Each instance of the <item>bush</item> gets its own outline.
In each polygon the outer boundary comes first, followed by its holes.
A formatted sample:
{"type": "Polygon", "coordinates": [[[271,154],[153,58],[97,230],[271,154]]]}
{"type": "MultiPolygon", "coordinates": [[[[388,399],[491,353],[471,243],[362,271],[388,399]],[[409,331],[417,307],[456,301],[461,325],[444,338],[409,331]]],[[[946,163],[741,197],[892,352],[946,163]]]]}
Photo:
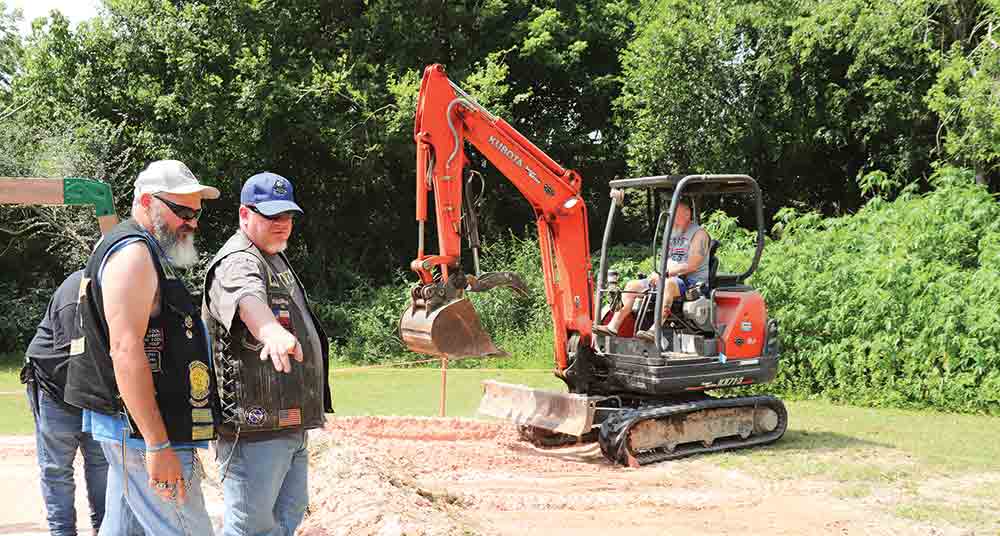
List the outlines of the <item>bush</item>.
{"type": "Polygon", "coordinates": [[[781,213],[781,239],[769,244],[760,269],[750,281],[764,293],[772,316],[780,321],[784,353],[776,388],[787,393],[824,396],[835,400],[868,405],[934,408],[953,411],[1000,413],[1000,316],[997,305],[1000,301],[1000,207],[985,189],[974,185],[964,172],[944,168],[934,176],[935,190],[922,196],[906,193],[891,203],[876,197],[854,215],[823,220],[814,214],[781,213]]]}
{"type": "Polygon", "coordinates": [[[24,351],[33,336],[45,312],[48,301],[54,289],[50,288],[41,288],[24,291],[17,288],[12,282],[0,282],[0,303],[5,304],[0,310],[0,353],[24,351]]]}

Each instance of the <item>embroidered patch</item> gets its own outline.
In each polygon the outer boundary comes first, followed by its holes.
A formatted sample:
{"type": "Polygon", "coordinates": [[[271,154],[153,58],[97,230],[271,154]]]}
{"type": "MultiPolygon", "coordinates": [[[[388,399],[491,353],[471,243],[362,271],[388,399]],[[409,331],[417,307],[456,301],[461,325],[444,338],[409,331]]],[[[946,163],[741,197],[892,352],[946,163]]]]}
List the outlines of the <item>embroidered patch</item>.
{"type": "Polygon", "coordinates": [[[285,181],[281,179],[277,179],[274,183],[273,188],[273,192],[277,195],[282,196],[286,195],[288,191],[285,181]]]}
{"type": "Polygon", "coordinates": [[[288,309],[275,308],[271,310],[277,322],[286,330],[294,335],[295,333],[290,313],[288,309]]]}
{"type": "Polygon", "coordinates": [[[259,342],[251,333],[249,330],[245,330],[241,338],[240,343],[243,348],[251,351],[258,352],[263,348],[263,343],[259,342]]]}
{"type": "Polygon", "coordinates": [[[301,425],[301,413],[299,408],[291,408],[289,409],[279,410],[278,417],[279,422],[278,423],[279,427],[301,425]]]}
{"type": "Polygon", "coordinates": [[[209,423],[209,424],[214,422],[212,411],[210,408],[193,408],[191,414],[193,423],[209,423]]]}
{"type": "Polygon", "coordinates": [[[144,348],[150,368],[153,373],[160,373],[162,370],[162,355],[165,345],[165,332],[163,328],[157,327],[150,327],[147,331],[144,337],[144,348]]]}
{"type": "Polygon", "coordinates": [[[200,425],[192,426],[192,433],[191,431],[192,440],[209,440],[214,439],[215,435],[214,429],[214,425],[209,424],[207,425],[200,425]]]}
{"type": "Polygon", "coordinates": [[[259,425],[264,422],[267,416],[266,411],[262,408],[258,406],[249,408],[246,412],[246,420],[249,424],[254,425],[259,425]]]}
{"type": "Polygon", "coordinates": [[[207,405],[210,385],[210,378],[207,365],[202,362],[197,361],[189,363],[189,375],[191,403],[197,407],[203,407],[207,405]]]}

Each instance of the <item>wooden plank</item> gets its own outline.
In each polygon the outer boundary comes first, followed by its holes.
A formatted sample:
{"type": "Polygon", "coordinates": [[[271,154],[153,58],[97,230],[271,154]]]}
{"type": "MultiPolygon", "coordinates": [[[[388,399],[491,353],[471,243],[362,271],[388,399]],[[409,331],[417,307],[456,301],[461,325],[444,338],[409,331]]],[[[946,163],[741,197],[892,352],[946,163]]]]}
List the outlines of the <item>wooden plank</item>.
{"type": "Polygon", "coordinates": [[[115,215],[110,215],[106,216],[101,216],[97,217],[100,230],[102,235],[107,233],[109,231],[119,223],[119,218],[115,215]]]}
{"type": "Polygon", "coordinates": [[[64,203],[63,188],[63,179],[41,178],[20,178],[0,177],[0,204],[39,204],[58,205],[64,203]]]}

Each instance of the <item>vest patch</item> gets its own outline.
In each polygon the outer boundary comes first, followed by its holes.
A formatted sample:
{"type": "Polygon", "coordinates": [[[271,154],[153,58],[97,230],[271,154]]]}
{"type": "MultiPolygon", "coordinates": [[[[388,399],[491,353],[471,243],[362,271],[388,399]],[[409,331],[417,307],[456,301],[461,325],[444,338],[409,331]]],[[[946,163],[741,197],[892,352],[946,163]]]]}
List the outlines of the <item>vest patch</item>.
{"type": "Polygon", "coordinates": [[[165,345],[165,335],[163,327],[152,327],[147,330],[144,339],[144,348],[152,373],[160,373],[162,370],[162,355],[165,345]]]}
{"type": "Polygon", "coordinates": [[[193,423],[206,424],[213,424],[213,413],[211,408],[193,408],[191,415],[193,423]]]}
{"type": "Polygon", "coordinates": [[[191,431],[192,440],[210,440],[215,439],[215,432],[214,425],[209,424],[207,425],[198,425],[192,426],[192,433],[191,431]]]}
{"type": "Polygon", "coordinates": [[[70,351],[70,355],[73,356],[80,355],[84,353],[86,349],[86,337],[79,337],[71,341],[70,351]]]}
{"type": "Polygon", "coordinates": [[[190,362],[189,367],[190,393],[191,397],[190,403],[196,407],[205,407],[208,403],[208,397],[210,393],[210,377],[207,365],[202,362],[190,362]]]}
{"type": "Polygon", "coordinates": [[[262,407],[256,406],[248,409],[246,413],[246,421],[250,424],[255,425],[259,425],[265,421],[267,417],[267,413],[262,407]]]}

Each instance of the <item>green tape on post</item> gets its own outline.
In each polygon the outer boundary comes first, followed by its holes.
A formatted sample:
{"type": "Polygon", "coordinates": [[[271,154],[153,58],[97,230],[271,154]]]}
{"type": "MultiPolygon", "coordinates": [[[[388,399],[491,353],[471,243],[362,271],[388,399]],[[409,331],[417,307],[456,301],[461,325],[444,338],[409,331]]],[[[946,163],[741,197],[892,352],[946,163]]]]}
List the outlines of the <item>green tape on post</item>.
{"type": "Polygon", "coordinates": [[[97,217],[116,215],[111,186],[106,183],[91,179],[83,178],[65,178],[63,182],[64,198],[64,203],[68,205],[94,205],[97,217]]]}

